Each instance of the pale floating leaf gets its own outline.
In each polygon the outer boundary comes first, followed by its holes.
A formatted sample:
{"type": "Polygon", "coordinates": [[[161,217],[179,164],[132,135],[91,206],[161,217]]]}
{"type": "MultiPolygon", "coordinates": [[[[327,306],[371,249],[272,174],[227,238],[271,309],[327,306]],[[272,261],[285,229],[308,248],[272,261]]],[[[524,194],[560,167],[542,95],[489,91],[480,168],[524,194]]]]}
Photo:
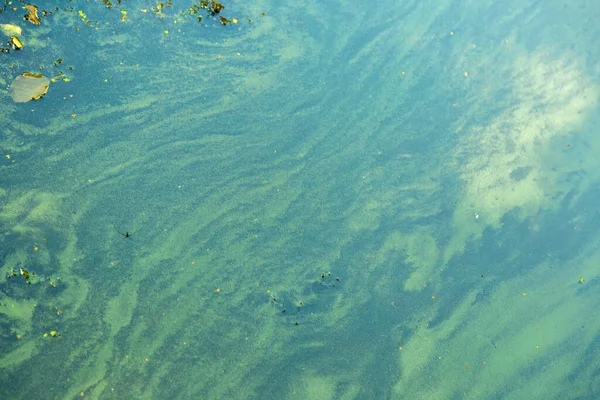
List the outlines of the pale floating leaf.
{"type": "Polygon", "coordinates": [[[27,72],[25,72],[14,80],[9,89],[9,93],[14,102],[21,103],[27,102],[32,99],[37,100],[46,94],[49,88],[50,80],[40,74],[34,74],[27,72]]]}
{"type": "Polygon", "coordinates": [[[18,36],[22,35],[22,31],[21,27],[15,25],[7,24],[0,24],[0,29],[5,35],[10,36],[18,36]]]}

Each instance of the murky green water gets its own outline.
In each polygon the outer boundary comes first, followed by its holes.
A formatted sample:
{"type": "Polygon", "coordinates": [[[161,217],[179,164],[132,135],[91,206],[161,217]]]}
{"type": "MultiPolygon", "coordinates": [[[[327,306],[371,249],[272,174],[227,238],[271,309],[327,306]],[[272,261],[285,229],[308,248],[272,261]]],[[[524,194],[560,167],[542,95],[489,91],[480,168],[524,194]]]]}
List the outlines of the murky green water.
{"type": "Polygon", "coordinates": [[[164,4],[127,1],[107,9],[101,2],[39,5],[40,26],[23,20],[24,2],[5,6],[0,23],[20,26],[23,49],[0,54],[0,399],[116,398],[121,399],[593,399],[600,388],[596,376],[600,264],[597,147],[599,75],[598,46],[600,9],[590,2],[538,4],[506,0],[493,2],[417,1],[399,3],[229,3],[213,18],[191,2],[164,4]],[[7,87],[25,70],[54,79],[42,100],[14,103],[7,87]],[[238,21],[221,25],[219,16],[238,21]],[[31,274],[28,286],[21,269],[31,274]]]}

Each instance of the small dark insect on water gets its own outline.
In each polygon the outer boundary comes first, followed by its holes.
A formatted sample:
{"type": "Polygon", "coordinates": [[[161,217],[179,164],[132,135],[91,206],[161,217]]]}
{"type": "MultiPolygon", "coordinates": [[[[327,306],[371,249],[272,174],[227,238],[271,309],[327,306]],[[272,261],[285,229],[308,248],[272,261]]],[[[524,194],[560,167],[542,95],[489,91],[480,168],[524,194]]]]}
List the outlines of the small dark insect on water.
{"type": "Polygon", "coordinates": [[[131,238],[132,234],[128,233],[130,232],[124,232],[126,233],[118,232],[126,238],[132,239],[131,238]]]}

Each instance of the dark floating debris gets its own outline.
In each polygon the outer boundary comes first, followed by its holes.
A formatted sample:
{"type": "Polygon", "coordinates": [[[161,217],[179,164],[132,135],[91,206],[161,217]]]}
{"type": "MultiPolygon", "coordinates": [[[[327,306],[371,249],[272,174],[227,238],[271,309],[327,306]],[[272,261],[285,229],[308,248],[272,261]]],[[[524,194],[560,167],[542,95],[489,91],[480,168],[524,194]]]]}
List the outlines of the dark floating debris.
{"type": "MultiPolygon", "coordinates": [[[[25,279],[27,284],[30,285],[31,283],[31,279],[35,278],[35,274],[34,272],[30,272],[24,268],[20,266],[19,271],[20,275],[25,279]]],[[[14,268],[13,268],[7,276],[7,279],[10,279],[14,277],[19,276],[18,275],[14,268]]]]}
{"type": "MultiPolygon", "coordinates": [[[[46,280],[47,281],[49,281],[50,286],[52,286],[54,288],[58,287],[57,286],[55,282],[51,277],[47,277],[46,280]]],[[[61,278],[59,277],[57,277],[56,281],[60,281],[61,278]]],[[[60,311],[59,309],[58,311],[60,311]]]]}
{"type": "Polygon", "coordinates": [[[220,2],[212,0],[206,1],[205,2],[204,0],[199,2],[201,8],[206,9],[207,9],[209,15],[214,16],[220,13],[225,7],[220,2]]]}
{"type": "MultiPolygon", "coordinates": [[[[208,17],[214,17],[219,14],[225,7],[222,3],[212,0],[206,1],[202,0],[197,3],[199,4],[194,4],[188,8],[187,14],[192,15],[197,15],[197,20],[201,23],[203,19],[203,15],[199,15],[199,11],[202,9],[206,9],[208,17]]],[[[230,23],[238,24],[238,19],[236,18],[230,19],[220,16],[218,21],[223,25],[227,25],[230,23]]],[[[181,13],[184,14],[184,12],[181,13]]]]}
{"type": "Polygon", "coordinates": [[[269,295],[269,301],[279,315],[289,322],[299,325],[298,318],[305,318],[307,321],[317,314],[323,312],[332,307],[335,301],[337,290],[340,284],[340,278],[336,277],[330,272],[322,272],[316,279],[303,288],[293,294],[282,292],[277,296],[269,290],[266,291],[269,295]],[[309,301],[306,305],[301,299],[309,297],[309,301]]]}
{"type": "MultiPolygon", "coordinates": [[[[109,0],[102,0],[102,2],[107,8],[111,8],[113,5],[113,3],[109,0]]],[[[121,4],[122,0],[116,0],[117,5],[118,4],[121,4]]]]}
{"type": "Polygon", "coordinates": [[[36,275],[32,272],[31,274],[25,269],[21,267],[22,268],[19,268],[21,274],[25,279],[27,282],[27,284],[30,284],[30,277],[32,278],[36,275]]]}
{"type": "Polygon", "coordinates": [[[219,19],[221,24],[225,26],[225,25],[229,25],[227,24],[232,23],[237,24],[238,20],[235,18],[231,20],[228,19],[222,16],[220,16],[219,19]]]}

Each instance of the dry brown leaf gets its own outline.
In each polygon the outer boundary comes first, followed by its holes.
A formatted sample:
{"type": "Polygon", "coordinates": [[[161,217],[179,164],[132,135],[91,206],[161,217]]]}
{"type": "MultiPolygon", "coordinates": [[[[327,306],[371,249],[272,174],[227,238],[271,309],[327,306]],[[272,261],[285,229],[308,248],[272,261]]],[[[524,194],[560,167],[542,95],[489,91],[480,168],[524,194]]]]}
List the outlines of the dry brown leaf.
{"type": "Polygon", "coordinates": [[[30,4],[26,4],[25,7],[29,13],[24,16],[24,20],[29,21],[34,24],[39,26],[41,22],[39,17],[38,14],[38,7],[34,5],[30,4]]]}

